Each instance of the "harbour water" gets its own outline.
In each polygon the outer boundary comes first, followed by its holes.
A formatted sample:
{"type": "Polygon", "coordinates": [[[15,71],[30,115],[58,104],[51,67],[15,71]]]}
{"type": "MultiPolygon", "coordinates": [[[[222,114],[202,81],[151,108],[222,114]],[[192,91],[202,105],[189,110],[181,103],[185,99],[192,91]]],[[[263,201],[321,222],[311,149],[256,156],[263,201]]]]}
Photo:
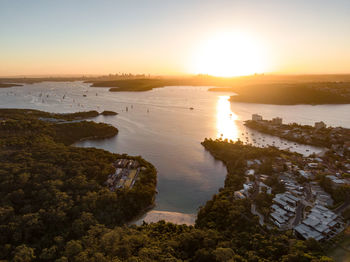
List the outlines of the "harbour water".
{"type": "Polygon", "coordinates": [[[85,83],[79,82],[44,82],[16,87],[0,89],[0,108],[29,108],[61,113],[91,110],[112,110],[118,112],[118,116],[100,116],[91,120],[112,124],[119,129],[119,134],[114,138],[96,141],[88,141],[78,142],[75,146],[99,148],[118,153],[126,153],[132,155],[140,155],[155,165],[158,171],[158,179],[156,205],[155,209],[142,218],[148,222],[163,219],[175,222],[191,224],[199,207],[212,197],[224,183],[226,168],[220,161],[216,161],[199,143],[206,138],[226,138],[250,143],[260,146],[274,145],[283,149],[289,149],[306,155],[314,152],[319,154],[323,149],[289,142],[284,140],[248,129],[242,124],[254,113],[259,113],[267,120],[280,115],[285,123],[295,122],[303,124],[312,124],[316,121],[323,121],[328,125],[350,127],[350,105],[320,105],[316,106],[306,105],[287,106],[240,103],[230,103],[228,99],[232,93],[207,92],[208,87],[165,87],[146,92],[109,92],[107,88],[94,88],[85,83]]]}

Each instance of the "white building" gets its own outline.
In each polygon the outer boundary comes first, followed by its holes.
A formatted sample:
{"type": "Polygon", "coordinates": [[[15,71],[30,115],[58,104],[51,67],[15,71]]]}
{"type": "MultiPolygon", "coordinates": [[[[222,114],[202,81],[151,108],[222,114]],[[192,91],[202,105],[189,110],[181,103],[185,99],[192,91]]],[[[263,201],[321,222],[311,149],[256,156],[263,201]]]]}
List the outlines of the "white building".
{"type": "Polygon", "coordinates": [[[259,193],[263,192],[263,190],[267,190],[266,191],[267,194],[271,194],[272,192],[272,188],[268,186],[262,182],[259,182],[259,193]]]}
{"type": "Polygon", "coordinates": [[[333,175],[327,175],[326,177],[330,179],[332,183],[333,188],[334,187],[338,187],[343,185],[348,184],[348,181],[344,179],[341,179],[333,175]]]}
{"type": "Polygon", "coordinates": [[[257,114],[252,114],[252,120],[255,121],[262,121],[263,119],[261,115],[257,114]]]}

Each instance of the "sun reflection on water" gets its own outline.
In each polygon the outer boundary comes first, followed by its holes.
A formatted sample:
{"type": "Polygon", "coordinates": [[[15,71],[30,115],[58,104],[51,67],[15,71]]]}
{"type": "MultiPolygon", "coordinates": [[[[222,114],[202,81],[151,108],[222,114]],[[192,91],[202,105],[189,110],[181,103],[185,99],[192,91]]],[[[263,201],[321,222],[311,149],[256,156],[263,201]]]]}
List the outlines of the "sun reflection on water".
{"type": "Polygon", "coordinates": [[[236,122],[238,118],[238,117],[235,113],[231,111],[231,105],[229,101],[229,96],[220,96],[218,97],[217,106],[217,137],[219,138],[231,140],[236,141],[239,137],[238,128],[236,122]]]}

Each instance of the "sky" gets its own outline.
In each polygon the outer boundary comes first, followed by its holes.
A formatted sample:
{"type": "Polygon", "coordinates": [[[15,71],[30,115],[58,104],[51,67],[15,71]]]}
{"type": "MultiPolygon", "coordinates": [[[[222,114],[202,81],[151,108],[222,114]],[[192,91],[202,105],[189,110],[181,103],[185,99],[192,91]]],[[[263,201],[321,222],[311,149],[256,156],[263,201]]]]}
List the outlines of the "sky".
{"type": "Polygon", "coordinates": [[[292,1],[276,0],[197,0],[179,0],[175,1],[161,0],[113,0],[51,0],[0,0],[0,76],[37,75],[57,75],[131,73],[143,73],[157,75],[173,75],[203,73],[228,75],[256,73],[266,73],[287,74],[350,73],[350,0],[296,0],[292,1]],[[222,35],[234,35],[228,42],[222,35]]]}

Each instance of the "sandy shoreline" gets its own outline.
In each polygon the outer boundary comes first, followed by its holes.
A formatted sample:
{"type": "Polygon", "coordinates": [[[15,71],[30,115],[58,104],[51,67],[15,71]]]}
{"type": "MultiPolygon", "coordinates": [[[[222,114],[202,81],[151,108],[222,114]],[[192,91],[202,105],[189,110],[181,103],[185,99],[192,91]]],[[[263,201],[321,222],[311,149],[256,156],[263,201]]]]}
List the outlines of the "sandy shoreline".
{"type": "Polygon", "coordinates": [[[179,224],[194,225],[196,217],[196,214],[190,214],[175,212],[163,211],[155,210],[151,210],[151,211],[147,213],[138,220],[133,223],[140,226],[144,220],[146,223],[150,223],[157,222],[161,220],[165,220],[166,222],[170,222],[175,224],[179,224]]]}

